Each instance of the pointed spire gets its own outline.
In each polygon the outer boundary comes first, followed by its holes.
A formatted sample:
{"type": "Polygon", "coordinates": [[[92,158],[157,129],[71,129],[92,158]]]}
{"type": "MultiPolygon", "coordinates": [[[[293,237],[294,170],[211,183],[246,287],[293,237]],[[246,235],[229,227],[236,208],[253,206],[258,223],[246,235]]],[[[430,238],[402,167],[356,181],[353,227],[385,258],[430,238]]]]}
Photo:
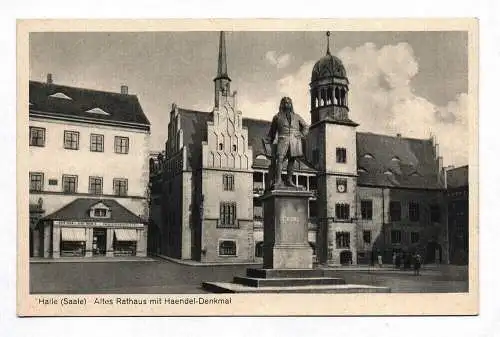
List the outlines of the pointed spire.
{"type": "Polygon", "coordinates": [[[330,31],[328,31],[326,32],[327,40],[327,55],[331,55],[330,52],[330,31]]]}
{"type": "Polygon", "coordinates": [[[217,78],[228,78],[227,69],[226,47],[225,40],[225,32],[221,30],[220,35],[219,48],[218,63],[217,78]]]}

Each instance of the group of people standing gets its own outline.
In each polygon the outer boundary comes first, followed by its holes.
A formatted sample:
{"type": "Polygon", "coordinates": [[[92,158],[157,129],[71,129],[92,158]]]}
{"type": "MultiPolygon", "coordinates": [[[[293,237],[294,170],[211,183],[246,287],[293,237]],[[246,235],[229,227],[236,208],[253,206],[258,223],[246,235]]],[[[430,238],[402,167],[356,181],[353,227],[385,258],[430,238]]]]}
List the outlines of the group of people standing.
{"type": "Polygon", "coordinates": [[[419,275],[422,264],[422,257],[417,253],[402,252],[398,253],[393,253],[393,265],[395,269],[400,269],[407,270],[413,268],[415,275],[419,275]]]}
{"type": "MultiPolygon", "coordinates": [[[[415,252],[416,253],[404,252],[400,252],[398,253],[394,253],[392,259],[392,264],[395,269],[399,269],[408,270],[413,268],[414,275],[420,275],[420,270],[423,264],[423,260],[420,254],[415,252]]],[[[375,263],[375,258],[376,256],[376,261],[379,267],[383,267],[383,259],[382,254],[378,253],[372,255],[372,265],[376,264],[375,263]]]]}

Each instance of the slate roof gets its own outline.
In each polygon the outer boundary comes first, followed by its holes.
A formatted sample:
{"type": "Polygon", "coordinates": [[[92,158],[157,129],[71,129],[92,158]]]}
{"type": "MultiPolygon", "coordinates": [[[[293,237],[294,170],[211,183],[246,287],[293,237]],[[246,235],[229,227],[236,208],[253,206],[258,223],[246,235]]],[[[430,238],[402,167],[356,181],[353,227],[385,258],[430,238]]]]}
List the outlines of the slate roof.
{"type": "Polygon", "coordinates": [[[138,99],[136,95],[123,94],[119,93],[101,91],[33,81],[29,81],[29,93],[30,113],[42,113],[57,117],[69,117],[92,121],[102,122],[106,123],[112,122],[148,130],[150,129],[150,123],[143,111],[138,99]],[[100,109],[95,113],[87,112],[93,109],[100,109]],[[71,99],[62,98],[66,96],[71,99]]]}
{"type": "Polygon", "coordinates": [[[451,169],[446,172],[447,176],[447,187],[450,188],[454,188],[467,187],[468,185],[468,166],[461,166],[463,167],[459,167],[451,169]]]}
{"type": "Polygon", "coordinates": [[[49,215],[45,216],[42,220],[78,221],[95,222],[126,223],[142,223],[143,220],[113,199],[82,198],[78,198],[60,209],[49,215]],[[91,207],[98,203],[104,203],[111,211],[111,218],[101,219],[91,218],[89,211],[91,207]]]}
{"type": "Polygon", "coordinates": [[[444,187],[438,173],[439,172],[438,163],[435,157],[434,145],[430,139],[417,139],[358,132],[356,137],[357,151],[358,181],[358,185],[366,185],[411,188],[440,189],[444,187]]]}
{"type": "MultiPolygon", "coordinates": [[[[409,188],[441,189],[445,186],[438,175],[438,165],[435,155],[434,145],[430,139],[417,139],[358,132],[356,138],[357,145],[358,185],[409,188]]],[[[183,130],[184,144],[188,149],[188,168],[198,167],[201,158],[201,142],[207,139],[206,122],[212,119],[211,113],[200,111],[178,108],[181,118],[181,126],[183,130]]],[[[266,137],[271,121],[243,118],[243,126],[248,129],[249,145],[253,150],[254,168],[269,168],[269,161],[261,158],[264,153],[261,138],[266,137]]],[[[296,162],[296,170],[300,172],[316,172],[312,165],[305,160],[296,162]]]]}

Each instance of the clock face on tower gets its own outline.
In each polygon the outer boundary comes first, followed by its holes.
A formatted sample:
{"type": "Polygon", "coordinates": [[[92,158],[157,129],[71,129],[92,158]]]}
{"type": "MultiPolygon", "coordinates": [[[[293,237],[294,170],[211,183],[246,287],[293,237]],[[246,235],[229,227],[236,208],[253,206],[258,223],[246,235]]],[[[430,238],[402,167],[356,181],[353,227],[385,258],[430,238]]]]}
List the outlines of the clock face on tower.
{"type": "Polygon", "coordinates": [[[347,189],[347,180],[345,179],[337,179],[337,192],[341,193],[345,193],[347,189]]]}

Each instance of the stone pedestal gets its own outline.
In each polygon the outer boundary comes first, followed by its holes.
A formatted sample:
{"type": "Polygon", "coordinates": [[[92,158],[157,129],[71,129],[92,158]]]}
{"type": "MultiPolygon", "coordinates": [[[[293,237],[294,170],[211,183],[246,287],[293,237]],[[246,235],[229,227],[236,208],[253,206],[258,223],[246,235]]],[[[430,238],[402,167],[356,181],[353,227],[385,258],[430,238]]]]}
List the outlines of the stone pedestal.
{"type": "Polygon", "coordinates": [[[235,276],[232,282],[202,282],[202,289],[214,293],[354,293],[383,293],[390,292],[390,288],[365,285],[352,285],[346,284],[343,278],[339,277],[339,272],[321,269],[313,269],[313,253],[308,241],[308,199],[312,196],[311,192],[290,187],[282,187],[265,193],[261,198],[264,210],[264,234],[263,257],[263,268],[248,268],[245,276],[235,276]]]}
{"type": "Polygon", "coordinates": [[[312,269],[313,257],[312,249],[308,242],[308,201],[312,194],[311,192],[292,188],[286,189],[279,189],[266,192],[261,198],[263,204],[264,218],[263,269],[312,269]]]}

